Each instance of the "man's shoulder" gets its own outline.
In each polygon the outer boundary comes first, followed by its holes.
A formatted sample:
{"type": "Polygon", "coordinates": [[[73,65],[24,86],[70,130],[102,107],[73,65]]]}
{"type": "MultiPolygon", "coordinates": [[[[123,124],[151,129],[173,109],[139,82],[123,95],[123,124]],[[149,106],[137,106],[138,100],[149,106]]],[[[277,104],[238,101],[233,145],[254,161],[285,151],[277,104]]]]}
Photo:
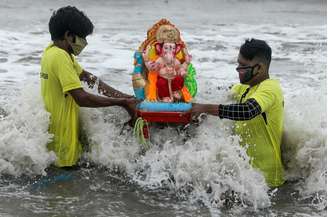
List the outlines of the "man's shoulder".
{"type": "Polygon", "coordinates": [[[260,85],[259,84],[259,88],[263,90],[268,90],[266,89],[272,90],[281,91],[281,85],[279,80],[275,79],[267,79],[263,81],[262,81],[260,85]]]}
{"type": "Polygon", "coordinates": [[[261,85],[272,86],[280,87],[280,81],[277,79],[267,79],[263,81],[262,80],[261,85]]]}
{"type": "Polygon", "coordinates": [[[70,59],[69,55],[64,50],[57,47],[52,44],[51,44],[44,50],[43,54],[43,58],[47,59],[48,61],[52,61],[57,62],[57,61],[62,63],[70,59]]]}
{"type": "Polygon", "coordinates": [[[264,81],[260,84],[260,85],[258,89],[259,94],[260,93],[264,93],[275,98],[276,99],[282,99],[283,101],[283,93],[281,85],[279,80],[275,79],[268,79],[264,81]]]}
{"type": "Polygon", "coordinates": [[[242,94],[249,86],[250,85],[246,85],[239,83],[235,84],[234,84],[231,89],[234,94],[242,94]]]}

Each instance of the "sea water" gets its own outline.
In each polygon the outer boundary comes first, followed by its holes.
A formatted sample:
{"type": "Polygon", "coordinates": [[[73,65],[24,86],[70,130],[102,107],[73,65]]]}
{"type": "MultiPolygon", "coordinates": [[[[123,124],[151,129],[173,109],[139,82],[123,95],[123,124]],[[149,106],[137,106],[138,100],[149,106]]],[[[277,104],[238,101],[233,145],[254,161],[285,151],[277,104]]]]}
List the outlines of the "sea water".
{"type": "MultiPolygon", "coordinates": [[[[326,188],[327,179],[326,156],[327,119],[326,54],[326,2],[317,0],[307,1],[303,0],[273,1],[257,0],[153,1],[104,1],[70,1],[0,0],[0,216],[10,217],[15,216],[325,216],[327,207],[326,188]],[[47,23],[54,9],[68,5],[75,5],[88,15],[95,25],[95,32],[87,38],[89,45],[78,58],[82,66],[122,92],[132,94],[131,75],[133,68],[133,53],[145,38],[147,29],[161,18],[167,18],[179,28],[193,58],[192,62],[197,70],[198,94],[195,101],[206,103],[232,103],[228,86],[238,82],[238,76],[235,70],[239,46],[248,38],[256,38],[266,40],[273,50],[270,76],[280,80],[285,98],[285,127],[282,147],[287,183],[279,189],[269,189],[261,173],[251,167],[245,150],[239,146],[239,138],[232,133],[233,121],[207,116],[198,126],[180,127],[156,127],[151,129],[151,149],[144,153],[128,127],[123,124],[129,119],[127,113],[119,108],[81,109],[81,126],[85,142],[90,145],[82,158],[80,168],[73,170],[58,169],[51,166],[57,156],[47,151],[46,145],[53,137],[47,132],[49,115],[44,109],[40,93],[39,75],[41,53],[50,41],[47,23]]],[[[88,92],[97,93],[92,89],[85,88],[88,92]]]]}

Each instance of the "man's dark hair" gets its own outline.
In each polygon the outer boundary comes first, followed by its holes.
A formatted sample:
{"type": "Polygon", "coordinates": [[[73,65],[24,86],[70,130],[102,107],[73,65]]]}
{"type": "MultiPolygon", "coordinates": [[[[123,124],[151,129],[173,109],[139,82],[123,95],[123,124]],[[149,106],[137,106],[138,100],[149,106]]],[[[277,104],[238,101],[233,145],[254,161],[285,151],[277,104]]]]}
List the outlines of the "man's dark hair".
{"type": "Polygon", "coordinates": [[[94,27],[91,21],[83,12],[72,6],[67,6],[61,8],[56,11],[54,11],[49,21],[49,31],[51,35],[51,39],[54,40],[63,39],[64,35],[67,30],[70,34],[74,34],[82,38],[84,38],[92,33],[94,27]]]}
{"type": "Polygon", "coordinates": [[[248,60],[252,60],[256,57],[260,59],[262,61],[269,66],[271,61],[271,56],[272,52],[270,47],[265,41],[251,38],[253,39],[247,40],[246,40],[244,44],[240,47],[240,53],[244,58],[248,60]]]}

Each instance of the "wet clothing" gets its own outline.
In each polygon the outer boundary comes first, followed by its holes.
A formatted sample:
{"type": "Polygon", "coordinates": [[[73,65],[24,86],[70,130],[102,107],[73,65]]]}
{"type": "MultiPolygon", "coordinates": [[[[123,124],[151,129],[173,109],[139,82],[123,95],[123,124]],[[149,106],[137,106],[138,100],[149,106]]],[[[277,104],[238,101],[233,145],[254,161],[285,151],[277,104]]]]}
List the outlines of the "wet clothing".
{"type": "Polygon", "coordinates": [[[78,139],[79,119],[79,106],[68,92],[69,91],[75,89],[82,88],[79,76],[82,72],[82,69],[73,56],[70,56],[66,51],[51,44],[44,50],[44,51],[41,61],[41,71],[40,75],[41,79],[41,93],[46,109],[50,114],[50,118],[49,133],[54,135],[53,140],[48,145],[48,149],[54,151],[57,157],[55,164],[61,167],[68,166],[72,166],[76,164],[82,151],[81,145],[78,139]]]}
{"type": "Polygon", "coordinates": [[[251,160],[251,165],[263,172],[266,181],[270,187],[274,187],[279,186],[284,183],[283,172],[283,167],[281,159],[281,152],[280,148],[282,139],[284,115],[284,102],[282,89],[278,80],[268,79],[255,86],[251,87],[247,85],[238,84],[233,86],[232,90],[240,104],[224,105],[219,105],[219,116],[222,118],[228,118],[236,121],[234,130],[236,134],[240,136],[242,146],[247,145],[247,153],[251,160]]]}

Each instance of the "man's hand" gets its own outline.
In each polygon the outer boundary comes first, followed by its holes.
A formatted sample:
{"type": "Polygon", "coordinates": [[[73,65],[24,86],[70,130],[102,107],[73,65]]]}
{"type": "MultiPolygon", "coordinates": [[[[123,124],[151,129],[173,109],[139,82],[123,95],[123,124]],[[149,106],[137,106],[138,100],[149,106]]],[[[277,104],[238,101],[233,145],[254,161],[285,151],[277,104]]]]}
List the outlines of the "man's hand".
{"type": "Polygon", "coordinates": [[[199,114],[205,113],[206,115],[206,109],[204,104],[194,103],[193,102],[191,111],[192,119],[196,119],[201,115],[199,114]]]}
{"type": "Polygon", "coordinates": [[[86,81],[88,85],[89,89],[90,87],[92,90],[95,85],[98,78],[95,76],[91,74],[88,76],[88,79],[86,81]]]}
{"type": "Polygon", "coordinates": [[[108,93],[107,87],[105,86],[104,82],[100,81],[99,80],[98,89],[98,93],[99,93],[106,96],[108,93]]]}
{"type": "Polygon", "coordinates": [[[97,80],[97,77],[91,73],[84,70],[83,70],[80,76],[80,80],[86,82],[87,82],[88,86],[88,87],[92,89],[94,86],[97,80]]]}
{"type": "Polygon", "coordinates": [[[209,104],[205,104],[193,103],[191,111],[191,114],[193,119],[196,118],[203,113],[218,116],[219,114],[219,105],[209,104]]]}
{"type": "Polygon", "coordinates": [[[132,126],[133,126],[136,120],[137,116],[136,111],[136,107],[141,101],[137,99],[133,98],[126,98],[123,103],[122,107],[124,107],[129,114],[131,118],[128,122],[129,125],[132,126]]]}

